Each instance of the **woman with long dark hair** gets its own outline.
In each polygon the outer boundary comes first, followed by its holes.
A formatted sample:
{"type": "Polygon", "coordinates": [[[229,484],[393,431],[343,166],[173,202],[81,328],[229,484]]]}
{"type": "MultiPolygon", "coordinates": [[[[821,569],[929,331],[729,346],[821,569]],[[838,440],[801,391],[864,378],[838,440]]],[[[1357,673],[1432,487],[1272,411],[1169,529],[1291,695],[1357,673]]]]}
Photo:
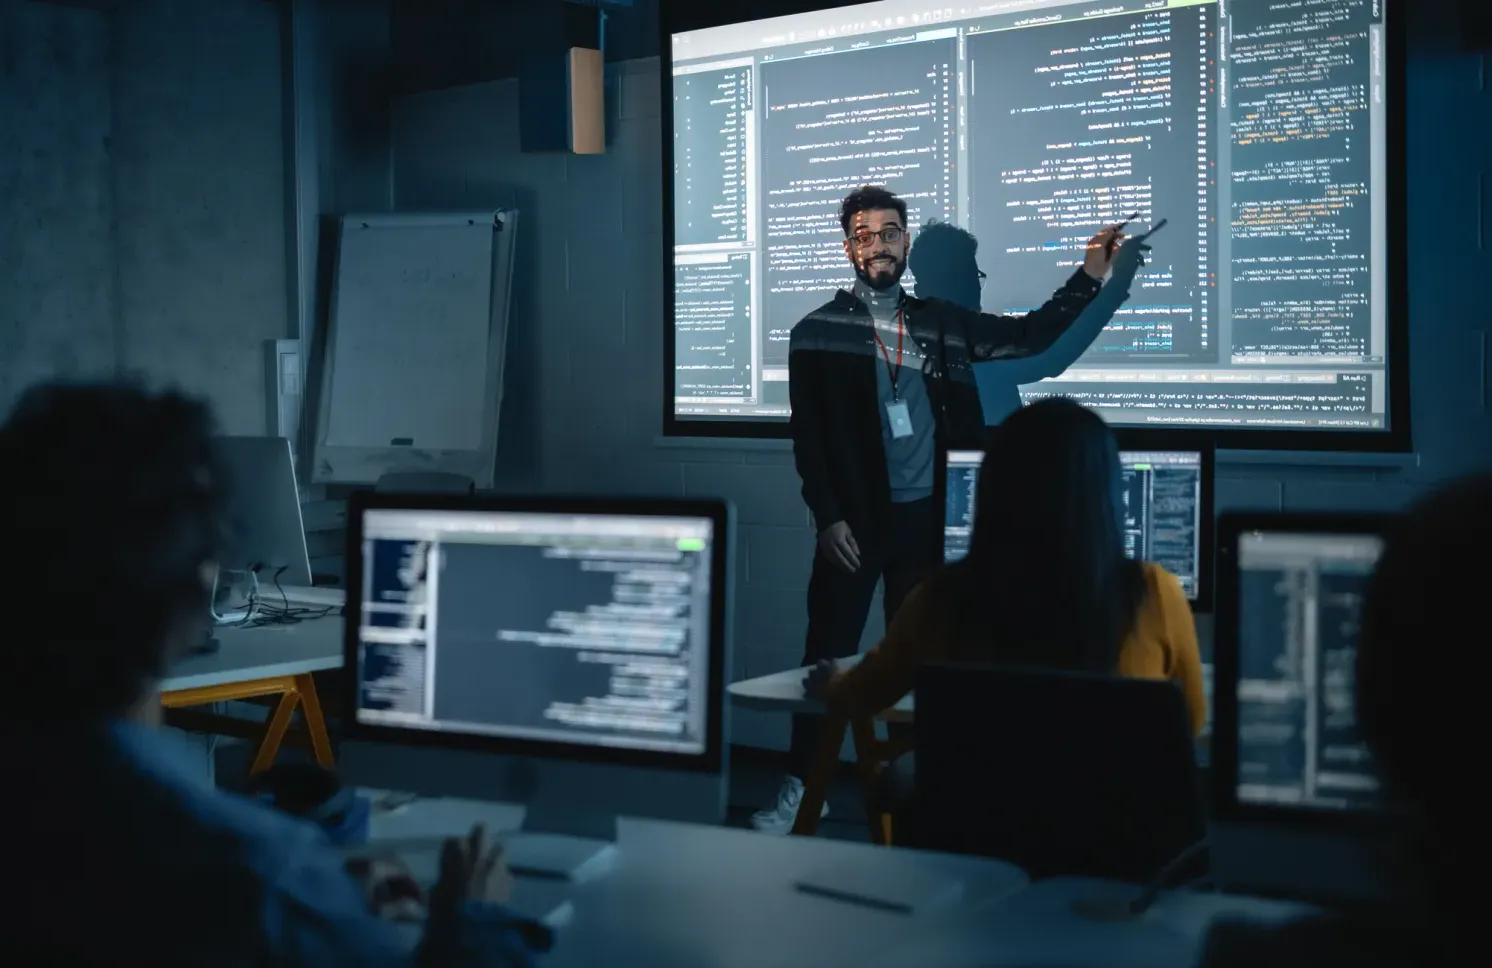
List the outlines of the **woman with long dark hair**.
{"type": "Polygon", "coordinates": [[[857,666],[840,674],[825,666],[811,678],[810,691],[825,695],[835,713],[870,716],[896,703],[912,689],[919,668],[928,661],[982,662],[1175,680],[1184,691],[1193,729],[1200,733],[1207,717],[1201,663],[1192,611],[1178,580],[1160,566],[1127,558],[1121,525],[1122,477],[1117,442],[1102,418],[1068,398],[1053,397],[1018,410],[990,434],[977,489],[973,533],[967,557],[943,568],[909,596],[884,638],[857,666]]]}
{"type": "Polygon", "coordinates": [[[976,497],[977,514],[967,557],[949,567],[943,581],[950,619],[950,647],[964,658],[1074,671],[1111,672],[1119,670],[1121,646],[1134,628],[1147,592],[1146,565],[1126,557],[1121,523],[1121,477],[1118,447],[1110,430],[1097,415],[1066,398],[1050,398],[1018,412],[992,433],[976,497]]]}

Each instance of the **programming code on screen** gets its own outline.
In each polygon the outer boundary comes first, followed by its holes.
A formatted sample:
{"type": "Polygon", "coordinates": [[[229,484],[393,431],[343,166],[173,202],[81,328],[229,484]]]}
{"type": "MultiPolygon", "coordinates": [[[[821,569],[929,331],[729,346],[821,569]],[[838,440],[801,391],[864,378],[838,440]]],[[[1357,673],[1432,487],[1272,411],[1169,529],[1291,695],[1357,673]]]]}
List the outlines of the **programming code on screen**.
{"type": "Polygon", "coordinates": [[[1356,728],[1354,671],[1359,617],[1364,591],[1382,545],[1377,536],[1262,534],[1241,537],[1238,552],[1239,570],[1238,797],[1241,802],[1334,809],[1371,807],[1378,804],[1378,783],[1368,751],[1356,728]]]}
{"type": "MultiPolygon", "coordinates": [[[[1153,562],[1175,575],[1189,599],[1197,596],[1199,578],[1202,471],[1202,455],[1197,452],[1122,452],[1123,489],[1121,494],[1125,551],[1132,558],[1153,562]]],[[[976,452],[951,452],[948,460],[945,520],[945,561],[959,560],[967,554],[973,528],[977,482],[983,455],[976,452]]]]}
{"type": "Polygon", "coordinates": [[[1215,8],[1201,5],[1195,12],[1156,11],[1055,23],[1037,33],[1020,30],[975,31],[968,38],[970,113],[975,119],[1001,122],[970,125],[969,179],[971,212],[965,226],[977,235],[1004,243],[986,257],[993,311],[1023,312],[1046,301],[1054,284],[1078,266],[1095,226],[1118,223],[1133,213],[1169,213],[1178,235],[1195,236],[1197,243],[1161,245],[1139,288],[1092,347],[1088,359],[1131,358],[1212,361],[1212,268],[1206,238],[1216,207],[1210,155],[1197,152],[1211,143],[1216,118],[1211,77],[1215,8]]]}
{"type": "Polygon", "coordinates": [[[698,520],[505,514],[367,511],[360,656],[359,721],[491,736],[696,753],[704,750],[709,626],[711,522],[698,520]]]}
{"type": "Polygon", "coordinates": [[[1021,388],[1026,401],[1053,394],[1074,396],[1118,424],[1379,431],[1387,429],[1387,156],[1383,9],[1405,0],[996,0],[930,9],[918,0],[885,1],[673,34],[674,415],[685,420],[780,421],[788,417],[787,346],[794,324],[853,282],[836,208],[860,184],[882,184],[906,200],[915,249],[917,229],[936,219],[962,226],[978,238],[984,312],[1021,315],[1043,303],[1082,262],[1086,242],[1099,228],[1136,216],[1135,230],[1168,220],[1128,299],[1080,359],[1061,375],[1021,388]]]}

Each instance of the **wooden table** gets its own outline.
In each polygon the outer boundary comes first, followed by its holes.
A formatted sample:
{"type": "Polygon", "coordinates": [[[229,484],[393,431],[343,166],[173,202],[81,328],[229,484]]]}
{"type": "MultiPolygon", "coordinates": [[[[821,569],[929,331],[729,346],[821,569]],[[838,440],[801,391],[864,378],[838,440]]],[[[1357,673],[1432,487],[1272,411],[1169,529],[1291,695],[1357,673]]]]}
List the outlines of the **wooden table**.
{"type": "Polygon", "coordinates": [[[214,630],[222,647],[215,653],[190,657],[174,666],[161,686],[161,704],[170,710],[268,696],[280,696],[280,700],[258,740],[249,772],[261,773],[273,765],[297,707],[301,710],[316,762],[327,769],[334,766],[332,749],[312,673],[341,668],[343,661],[343,620],[338,614],[293,624],[242,627],[228,626],[214,630]]]}

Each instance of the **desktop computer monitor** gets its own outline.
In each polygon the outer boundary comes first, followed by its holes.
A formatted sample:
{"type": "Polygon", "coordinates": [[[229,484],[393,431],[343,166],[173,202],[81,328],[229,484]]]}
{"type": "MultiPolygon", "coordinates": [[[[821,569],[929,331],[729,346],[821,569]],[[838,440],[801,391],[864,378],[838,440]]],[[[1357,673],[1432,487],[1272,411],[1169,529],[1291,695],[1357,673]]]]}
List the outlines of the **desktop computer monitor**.
{"type": "Polygon", "coordinates": [[[219,563],[227,570],[256,570],[261,584],[308,587],[313,584],[292,453],[288,439],[278,437],[228,436],[215,438],[217,455],[229,483],[229,524],[227,542],[219,563]]]}
{"type": "Polygon", "coordinates": [[[533,499],[358,493],[349,504],[345,633],[348,719],[339,768],[346,783],[431,796],[522,803],[526,809],[523,831],[572,846],[564,857],[525,858],[521,838],[507,845],[512,866],[570,878],[613,842],[618,814],[719,823],[725,814],[726,739],[724,689],[728,651],[732,517],[727,503],[709,500],[533,499]]]}
{"type": "Polygon", "coordinates": [[[1381,888],[1365,848],[1388,813],[1370,756],[1356,726],[1355,668],[1360,609],[1393,517],[1274,513],[1225,515],[1219,525],[1218,596],[1214,650],[1213,813],[1218,825],[1213,866],[1232,888],[1347,899],[1371,896],[1381,888]]]}
{"type": "MultiPolygon", "coordinates": [[[[1122,450],[1124,532],[1127,552],[1131,557],[1154,562],[1176,575],[1194,608],[1201,609],[1210,606],[1213,478],[1213,452],[1205,446],[1187,450],[1148,448],[1122,450]]],[[[961,559],[966,553],[972,533],[979,473],[984,459],[984,451],[950,451],[947,463],[944,550],[945,562],[961,559]]]]}

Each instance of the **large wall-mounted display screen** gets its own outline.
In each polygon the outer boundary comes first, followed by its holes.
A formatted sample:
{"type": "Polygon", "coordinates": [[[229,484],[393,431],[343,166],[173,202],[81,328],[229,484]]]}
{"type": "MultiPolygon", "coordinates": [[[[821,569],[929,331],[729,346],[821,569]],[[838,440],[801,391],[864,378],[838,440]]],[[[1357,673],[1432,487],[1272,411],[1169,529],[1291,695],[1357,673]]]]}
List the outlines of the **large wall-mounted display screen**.
{"type": "Polygon", "coordinates": [[[933,220],[955,223],[977,237],[984,312],[1021,313],[1043,303],[1082,261],[1084,245],[1097,229],[1138,212],[1140,228],[1168,219],[1128,300],[1085,352],[1060,375],[1020,387],[1023,399],[1062,393],[1095,407],[1116,425],[1264,432],[1287,448],[1329,433],[1355,447],[1383,447],[1408,409],[1395,403],[1403,353],[1395,243],[1401,192],[1391,136],[1397,123],[1388,29],[1407,0],[993,0],[946,4],[888,0],[785,16],[677,30],[665,22],[666,126],[672,259],[666,403],[671,434],[783,435],[788,417],[788,338],[794,324],[854,280],[836,210],[845,194],[865,183],[885,185],[907,202],[915,252],[917,229],[933,220]]]}

